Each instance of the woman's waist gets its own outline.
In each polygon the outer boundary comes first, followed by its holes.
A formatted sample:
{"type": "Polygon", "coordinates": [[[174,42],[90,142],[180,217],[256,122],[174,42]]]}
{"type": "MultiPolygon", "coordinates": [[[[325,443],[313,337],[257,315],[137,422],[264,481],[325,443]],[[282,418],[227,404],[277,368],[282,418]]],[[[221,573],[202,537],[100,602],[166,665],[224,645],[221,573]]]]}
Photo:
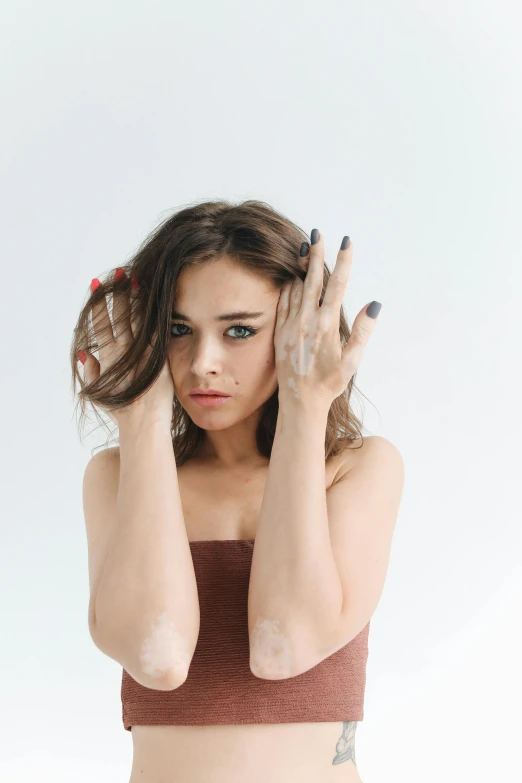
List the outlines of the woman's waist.
{"type": "Polygon", "coordinates": [[[361,783],[355,760],[355,736],[358,723],[353,721],[327,723],[289,723],[195,726],[151,726],[133,725],[131,734],[133,739],[133,765],[130,783],[179,783],[197,783],[244,783],[246,776],[250,783],[282,782],[287,783],[297,775],[300,783],[327,783],[337,781],[342,777],[343,783],[361,783]]]}

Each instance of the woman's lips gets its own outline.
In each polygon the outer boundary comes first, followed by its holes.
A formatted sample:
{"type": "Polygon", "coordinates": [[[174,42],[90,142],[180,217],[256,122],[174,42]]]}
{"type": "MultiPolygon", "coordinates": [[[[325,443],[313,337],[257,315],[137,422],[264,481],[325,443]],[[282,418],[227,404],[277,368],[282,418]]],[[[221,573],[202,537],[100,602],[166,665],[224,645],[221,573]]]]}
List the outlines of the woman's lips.
{"type": "Polygon", "coordinates": [[[206,407],[210,407],[220,405],[224,403],[232,397],[227,396],[204,394],[191,394],[190,396],[193,401],[197,404],[206,407]]]}

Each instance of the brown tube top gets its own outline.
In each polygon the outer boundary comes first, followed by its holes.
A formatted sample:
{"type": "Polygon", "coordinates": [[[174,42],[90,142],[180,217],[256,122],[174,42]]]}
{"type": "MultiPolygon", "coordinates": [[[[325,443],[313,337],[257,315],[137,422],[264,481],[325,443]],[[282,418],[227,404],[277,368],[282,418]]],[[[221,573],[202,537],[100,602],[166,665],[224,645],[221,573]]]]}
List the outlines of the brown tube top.
{"type": "Polygon", "coordinates": [[[190,542],[198,591],[200,610],[200,632],[186,681],[174,691],[160,691],[141,686],[123,669],[121,688],[123,728],[130,731],[132,725],[198,725],[362,721],[363,715],[369,624],[347,645],[311,669],[295,677],[283,680],[263,680],[254,676],[249,669],[249,645],[247,611],[249,579],[254,544],[252,540],[210,540],[190,542]]]}

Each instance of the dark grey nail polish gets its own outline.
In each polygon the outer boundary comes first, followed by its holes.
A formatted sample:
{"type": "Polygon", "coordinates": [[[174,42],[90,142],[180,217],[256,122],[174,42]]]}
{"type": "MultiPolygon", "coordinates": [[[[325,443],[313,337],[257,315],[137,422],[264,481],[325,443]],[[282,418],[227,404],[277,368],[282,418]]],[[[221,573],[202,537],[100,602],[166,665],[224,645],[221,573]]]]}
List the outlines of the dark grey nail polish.
{"type": "Polygon", "coordinates": [[[373,318],[377,317],[381,309],[382,305],[379,301],[372,301],[367,308],[366,313],[369,317],[373,318]]]}
{"type": "Polygon", "coordinates": [[[317,243],[319,238],[319,230],[315,228],[314,228],[311,233],[311,244],[313,245],[317,243]]]}
{"type": "Polygon", "coordinates": [[[346,250],[349,245],[350,241],[350,237],[348,236],[344,236],[340,247],[341,250],[346,250]]]}
{"type": "Polygon", "coordinates": [[[300,251],[300,256],[302,257],[307,255],[309,248],[309,243],[305,241],[301,244],[300,251]]]}

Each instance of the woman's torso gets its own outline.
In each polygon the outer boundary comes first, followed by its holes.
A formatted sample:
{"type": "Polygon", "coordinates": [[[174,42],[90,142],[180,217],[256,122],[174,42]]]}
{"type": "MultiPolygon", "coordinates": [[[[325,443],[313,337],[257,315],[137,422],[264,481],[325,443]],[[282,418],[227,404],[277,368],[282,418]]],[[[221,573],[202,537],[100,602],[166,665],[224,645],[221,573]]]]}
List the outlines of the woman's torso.
{"type": "MultiPolygon", "coordinates": [[[[245,783],[288,783],[295,780],[301,783],[362,783],[355,763],[355,737],[357,722],[190,726],[132,726],[133,760],[130,783],[245,783]]],[[[195,459],[178,468],[178,477],[185,522],[189,541],[221,539],[255,539],[258,518],[265,486],[269,461],[261,459],[258,467],[238,471],[232,475],[210,469],[195,459]]],[[[357,457],[358,440],[351,449],[326,461],[326,490],[332,485],[341,466],[350,465],[357,457]]]]}

